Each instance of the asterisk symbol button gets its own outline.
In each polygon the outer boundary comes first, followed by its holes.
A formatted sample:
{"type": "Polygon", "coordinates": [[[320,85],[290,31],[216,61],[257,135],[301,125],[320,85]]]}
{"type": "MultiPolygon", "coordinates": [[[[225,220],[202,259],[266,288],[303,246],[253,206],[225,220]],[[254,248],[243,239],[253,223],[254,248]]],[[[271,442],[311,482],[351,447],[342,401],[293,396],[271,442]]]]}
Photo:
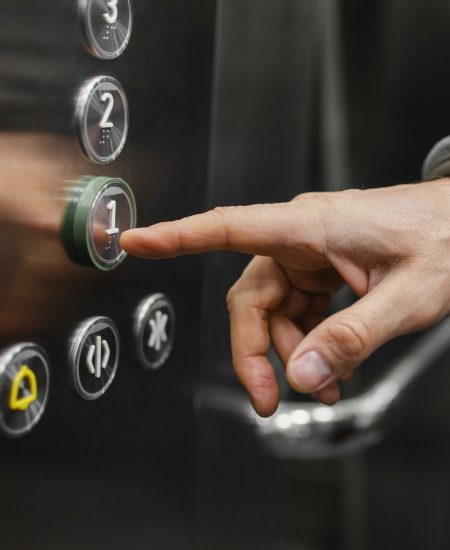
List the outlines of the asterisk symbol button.
{"type": "Polygon", "coordinates": [[[167,342],[168,338],[167,337],[166,328],[169,317],[167,314],[163,314],[159,309],[156,313],[155,318],[149,320],[149,324],[151,329],[151,333],[150,337],[148,341],[148,346],[156,350],[156,351],[160,351],[163,343],[167,342]]]}

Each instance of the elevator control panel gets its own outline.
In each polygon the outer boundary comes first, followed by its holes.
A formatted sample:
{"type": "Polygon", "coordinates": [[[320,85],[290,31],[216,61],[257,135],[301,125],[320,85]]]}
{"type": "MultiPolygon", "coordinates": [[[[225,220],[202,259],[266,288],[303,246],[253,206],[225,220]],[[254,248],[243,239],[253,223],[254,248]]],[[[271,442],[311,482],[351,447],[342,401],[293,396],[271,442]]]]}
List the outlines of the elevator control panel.
{"type": "Polygon", "coordinates": [[[93,162],[99,164],[108,164],[114,161],[120,154],[126,142],[129,124],[129,109],[126,94],[121,84],[114,78],[107,76],[99,76],[88,81],[83,85],[79,93],[76,109],[76,119],[80,146],[87,157],[93,162]]]}
{"type": "Polygon", "coordinates": [[[93,317],[81,323],[75,331],[71,339],[71,346],[69,352],[69,379],[76,393],[85,400],[95,400],[104,395],[114,380],[119,362],[120,343],[118,329],[112,320],[106,317],[93,317]]]}
{"type": "MultiPolygon", "coordinates": [[[[124,179],[109,176],[87,175],[71,182],[67,190],[67,201],[61,225],[60,236],[69,258],[78,264],[107,272],[116,269],[128,256],[119,244],[122,232],[136,227],[137,221],[136,201],[132,188],[124,179]]],[[[124,86],[115,78],[102,72],[95,72],[100,75],[78,83],[74,95],[74,129],[77,133],[79,146],[87,161],[97,165],[109,165],[117,159],[125,147],[129,129],[129,108],[124,86]]],[[[28,434],[40,420],[47,406],[50,382],[50,368],[46,352],[36,344],[27,342],[14,345],[0,352],[0,434],[12,438],[28,434]]],[[[77,325],[81,319],[75,320],[73,333],[68,342],[65,359],[70,385],[83,400],[94,401],[103,396],[114,381],[120,361],[120,337],[118,328],[111,318],[97,315],[99,311],[92,311],[85,316],[95,314],[77,325]]],[[[91,64],[101,63],[103,67],[114,66],[115,61],[126,49],[132,33],[133,21],[132,0],[77,0],[86,46],[95,58],[109,62],[91,60],[91,64]]],[[[146,370],[156,370],[167,362],[173,349],[175,334],[175,311],[170,299],[165,294],[156,293],[145,296],[134,311],[135,303],[131,304],[128,319],[134,318],[132,341],[139,362],[146,370]]],[[[83,164],[79,162],[80,151],[76,148],[76,163],[70,173],[76,175],[83,164]]],[[[69,143],[77,145],[76,137],[69,143]]],[[[104,170],[96,166],[93,170],[104,170]]]]}
{"type": "Polygon", "coordinates": [[[163,294],[154,294],[145,298],[138,306],[135,313],[134,328],[135,347],[138,358],[143,367],[152,370],[157,369],[166,363],[172,351],[175,334],[175,314],[174,309],[168,297],[163,294]]]}
{"type": "Polygon", "coordinates": [[[82,0],[80,4],[83,27],[86,44],[89,50],[95,57],[106,60],[116,58],[121,55],[127,46],[131,36],[133,19],[131,0],[82,0]]]}
{"type": "Polygon", "coordinates": [[[49,393],[50,373],[48,359],[43,349],[33,343],[23,343],[11,347],[3,351],[0,355],[0,432],[7,437],[19,437],[26,434],[34,428],[41,418],[46,408],[49,393]]]}
{"type": "Polygon", "coordinates": [[[122,232],[136,227],[136,204],[133,192],[130,187],[123,179],[104,177],[93,177],[87,176],[79,180],[70,190],[62,227],[61,237],[66,251],[71,259],[79,264],[96,268],[103,271],[110,271],[118,267],[127,256],[120,244],[120,237],[122,232]]]}

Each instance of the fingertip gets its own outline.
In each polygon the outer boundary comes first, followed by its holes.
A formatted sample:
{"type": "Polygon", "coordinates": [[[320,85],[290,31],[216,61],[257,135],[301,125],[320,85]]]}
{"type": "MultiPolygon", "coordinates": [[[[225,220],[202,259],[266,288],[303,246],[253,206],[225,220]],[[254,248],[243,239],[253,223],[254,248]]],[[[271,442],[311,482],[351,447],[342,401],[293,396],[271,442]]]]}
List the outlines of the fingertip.
{"type": "Polygon", "coordinates": [[[275,414],[278,408],[278,403],[274,404],[263,403],[259,403],[255,402],[252,398],[252,405],[256,413],[262,418],[268,418],[275,414]]]}
{"type": "Polygon", "coordinates": [[[335,405],[340,399],[341,395],[340,394],[340,389],[337,383],[335,382],[315,393],[311,394],[311,397],[322,403],[326,405],[331,406],[335,405]]]}
{"type": "Polygon", "coordinates": [[[272,389],[268,389],[254,390],[249,396],[252,405],[255,411],[259,416],[263,418],[267,418],[273,415],[276,411],[278,407],[279,403],[279,393],[277,387],[272,389]]]}
{"type": "Polygon", "coordinates": [[[148,248],[147,239],[145,234],[146,230],[141,228],[136,229],[131,229],[126,231],[121,234],[120,240],[120,244],[124,251],[131,255],[143,257],[148,257],[148,248]]]}
{"type": "Polygon", "coordinates": [[[122,247],[128,254],[146,259],[165,259],[173,257],[178,253],[177,244],[174,240],[173,236],[168,229],[168,224],[161,223],[145,228],[140,228],[128,230],[121,235],[120,243],[122,247]]]}

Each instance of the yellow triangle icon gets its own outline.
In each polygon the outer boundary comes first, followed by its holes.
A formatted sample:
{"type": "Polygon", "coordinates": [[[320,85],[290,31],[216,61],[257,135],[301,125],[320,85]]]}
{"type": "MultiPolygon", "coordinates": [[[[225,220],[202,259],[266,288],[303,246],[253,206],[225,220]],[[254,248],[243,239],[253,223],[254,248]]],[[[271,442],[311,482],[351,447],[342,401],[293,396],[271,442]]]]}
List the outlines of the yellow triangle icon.
{"type": "Polygon", "coordinates": [[[9,405],[11,410],[25,411],[37,398],[37,381],[34,373],[27,365],[22,365],[19,370],[14,379],[11,386],[9,405]],[[28,382],[29,390],[28,396],[19,397],[21,390],[21,384],[28,382]]]}

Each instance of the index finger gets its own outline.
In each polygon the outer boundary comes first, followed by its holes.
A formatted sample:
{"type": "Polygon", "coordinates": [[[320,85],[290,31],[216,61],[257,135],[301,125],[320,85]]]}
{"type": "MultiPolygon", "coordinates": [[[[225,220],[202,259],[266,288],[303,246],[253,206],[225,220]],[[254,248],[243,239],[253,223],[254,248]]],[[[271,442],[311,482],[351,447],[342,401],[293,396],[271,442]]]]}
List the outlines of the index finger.
{"type": "Polygon", "coordinates": [[[291,237],[294,232],[307,241],[312,239],[317,240],[321,227],[318,223],[312,223],[311,214],[299,203],[289,203],[243,206],[223,207],[175,221],[159,223],[147,228],[135,229],[122,233],[121,246],[130,254],[145,258],[169,258],[184,254],[191,254],[216,250],[232,250],[257,255],[272,255],[291,237]]]}

